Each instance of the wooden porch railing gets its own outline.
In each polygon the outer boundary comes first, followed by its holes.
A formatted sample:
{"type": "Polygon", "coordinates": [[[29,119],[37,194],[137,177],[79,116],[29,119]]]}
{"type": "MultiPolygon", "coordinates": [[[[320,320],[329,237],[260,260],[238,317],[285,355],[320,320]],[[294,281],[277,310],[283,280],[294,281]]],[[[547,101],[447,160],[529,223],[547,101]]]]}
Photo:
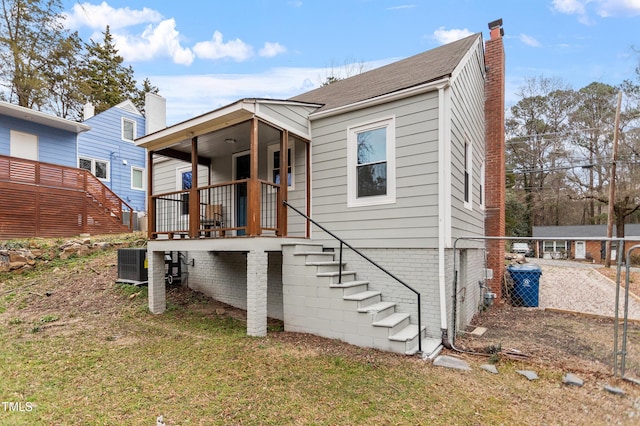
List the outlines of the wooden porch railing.
{"type": "Polygon", "coordinates": [[[150,222],[150,236],[153,240],[163,235],[169,238],[193,238],[238,237],[249,235],[250,217],[255,214],[252,206],[258,206],[258,236],[274,236],[279,233],[278,200],[279,185],[259,179],[258,203],[250,203],[249,179],[246,179],[201,187],[194,190],[190,189],[163,193],[150,196],[150,205],[149,214],[154,216],[150,222]],[[191,204],[195,194],[198,215],[193,217],[191,204]],[[197,230],[194,235],[191,229],[197,230]]]}
{"type": "Polygon", "coordinates": [[[98,179],[86,170],[0,155],[0,238],[73,236],[83,233],[118,233],[133,231],[133,209],[98,179]],[[129,213],[128,225],[123,223],[125,212],[129,213]]]}

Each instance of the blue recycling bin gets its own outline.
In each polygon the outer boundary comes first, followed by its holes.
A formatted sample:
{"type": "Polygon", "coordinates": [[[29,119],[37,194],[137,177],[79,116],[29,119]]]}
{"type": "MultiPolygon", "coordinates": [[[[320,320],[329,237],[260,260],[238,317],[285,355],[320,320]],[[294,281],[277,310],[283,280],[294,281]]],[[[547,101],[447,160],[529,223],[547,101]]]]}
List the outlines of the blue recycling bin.
{"type": "Polygon", "coordinates": [[[539,284],[542,273],[540,266],[531,264],[521,265],[517,265],[511,265],[507,268],[510,275],[513,280],[514,284],[512,296],[512,301],[514,305],[528,307],[539,307],[539,284]]]}

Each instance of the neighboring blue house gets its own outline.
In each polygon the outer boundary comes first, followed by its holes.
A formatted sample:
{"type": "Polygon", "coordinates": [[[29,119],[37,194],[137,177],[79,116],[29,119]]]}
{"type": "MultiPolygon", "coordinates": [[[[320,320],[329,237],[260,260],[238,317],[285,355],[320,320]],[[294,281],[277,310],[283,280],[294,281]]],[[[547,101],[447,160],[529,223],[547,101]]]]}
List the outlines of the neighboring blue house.
{"type": "Polygon", "coordinates": [[[99,179],[137,212],[146,212],[146,150],[135,145],[134,140],[165,126],[165,99],[155,94],[147,94],[145,108],[148,120],[129,99],[97,115],[93,115],[93,106],[89,104],[85,105],[84,122],[92,128],[78,137],[78,149],[77,162],[74,166],[88,170],[99,179]],[[154,130],[154,122],[158,126],[154,130]]]}
{"type": "Polygon", "coordinates": [[[60,118],[41,112],[0,101],[0,155],[16,157],[71,167],[77,167],[77,155],[78,135],[89,130],[89,125],[60,118]]]}

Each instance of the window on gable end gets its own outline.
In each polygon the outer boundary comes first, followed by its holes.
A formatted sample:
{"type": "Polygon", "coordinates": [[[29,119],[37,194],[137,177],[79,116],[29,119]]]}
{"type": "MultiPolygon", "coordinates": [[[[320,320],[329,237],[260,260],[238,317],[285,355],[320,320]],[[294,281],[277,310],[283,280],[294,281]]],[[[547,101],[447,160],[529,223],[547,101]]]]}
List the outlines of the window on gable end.
{"type": "Polygon", "coordinates": [[[348,206],[351,207],[394,203],[396,194],[395,169],[395,118],[391,117],[348,128],[347,134],[348,180],[348,206]]]}
{"type": "Polygon", "coordinates": [[[136,121],[122,117],[122,139],[128,141],[132,141],[135,139],[136,131],[136,121]]]}

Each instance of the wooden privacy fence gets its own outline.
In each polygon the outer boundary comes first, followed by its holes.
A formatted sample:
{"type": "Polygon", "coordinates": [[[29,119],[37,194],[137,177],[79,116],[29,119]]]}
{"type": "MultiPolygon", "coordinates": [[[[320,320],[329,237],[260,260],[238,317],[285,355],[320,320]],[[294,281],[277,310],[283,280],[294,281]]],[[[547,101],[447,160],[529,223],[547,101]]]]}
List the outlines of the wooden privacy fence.
{"type": "Polygon", "coordinates": [[[0,238],[49,237],[62,237],[78,235],[83,233],[94,234],[123,233],[133,230],[133,215],[129,213],[127,225],[122,222],[126,212],[132,213],[131,207],[89,172],[85,170],[0,155],[0,238]]]}

